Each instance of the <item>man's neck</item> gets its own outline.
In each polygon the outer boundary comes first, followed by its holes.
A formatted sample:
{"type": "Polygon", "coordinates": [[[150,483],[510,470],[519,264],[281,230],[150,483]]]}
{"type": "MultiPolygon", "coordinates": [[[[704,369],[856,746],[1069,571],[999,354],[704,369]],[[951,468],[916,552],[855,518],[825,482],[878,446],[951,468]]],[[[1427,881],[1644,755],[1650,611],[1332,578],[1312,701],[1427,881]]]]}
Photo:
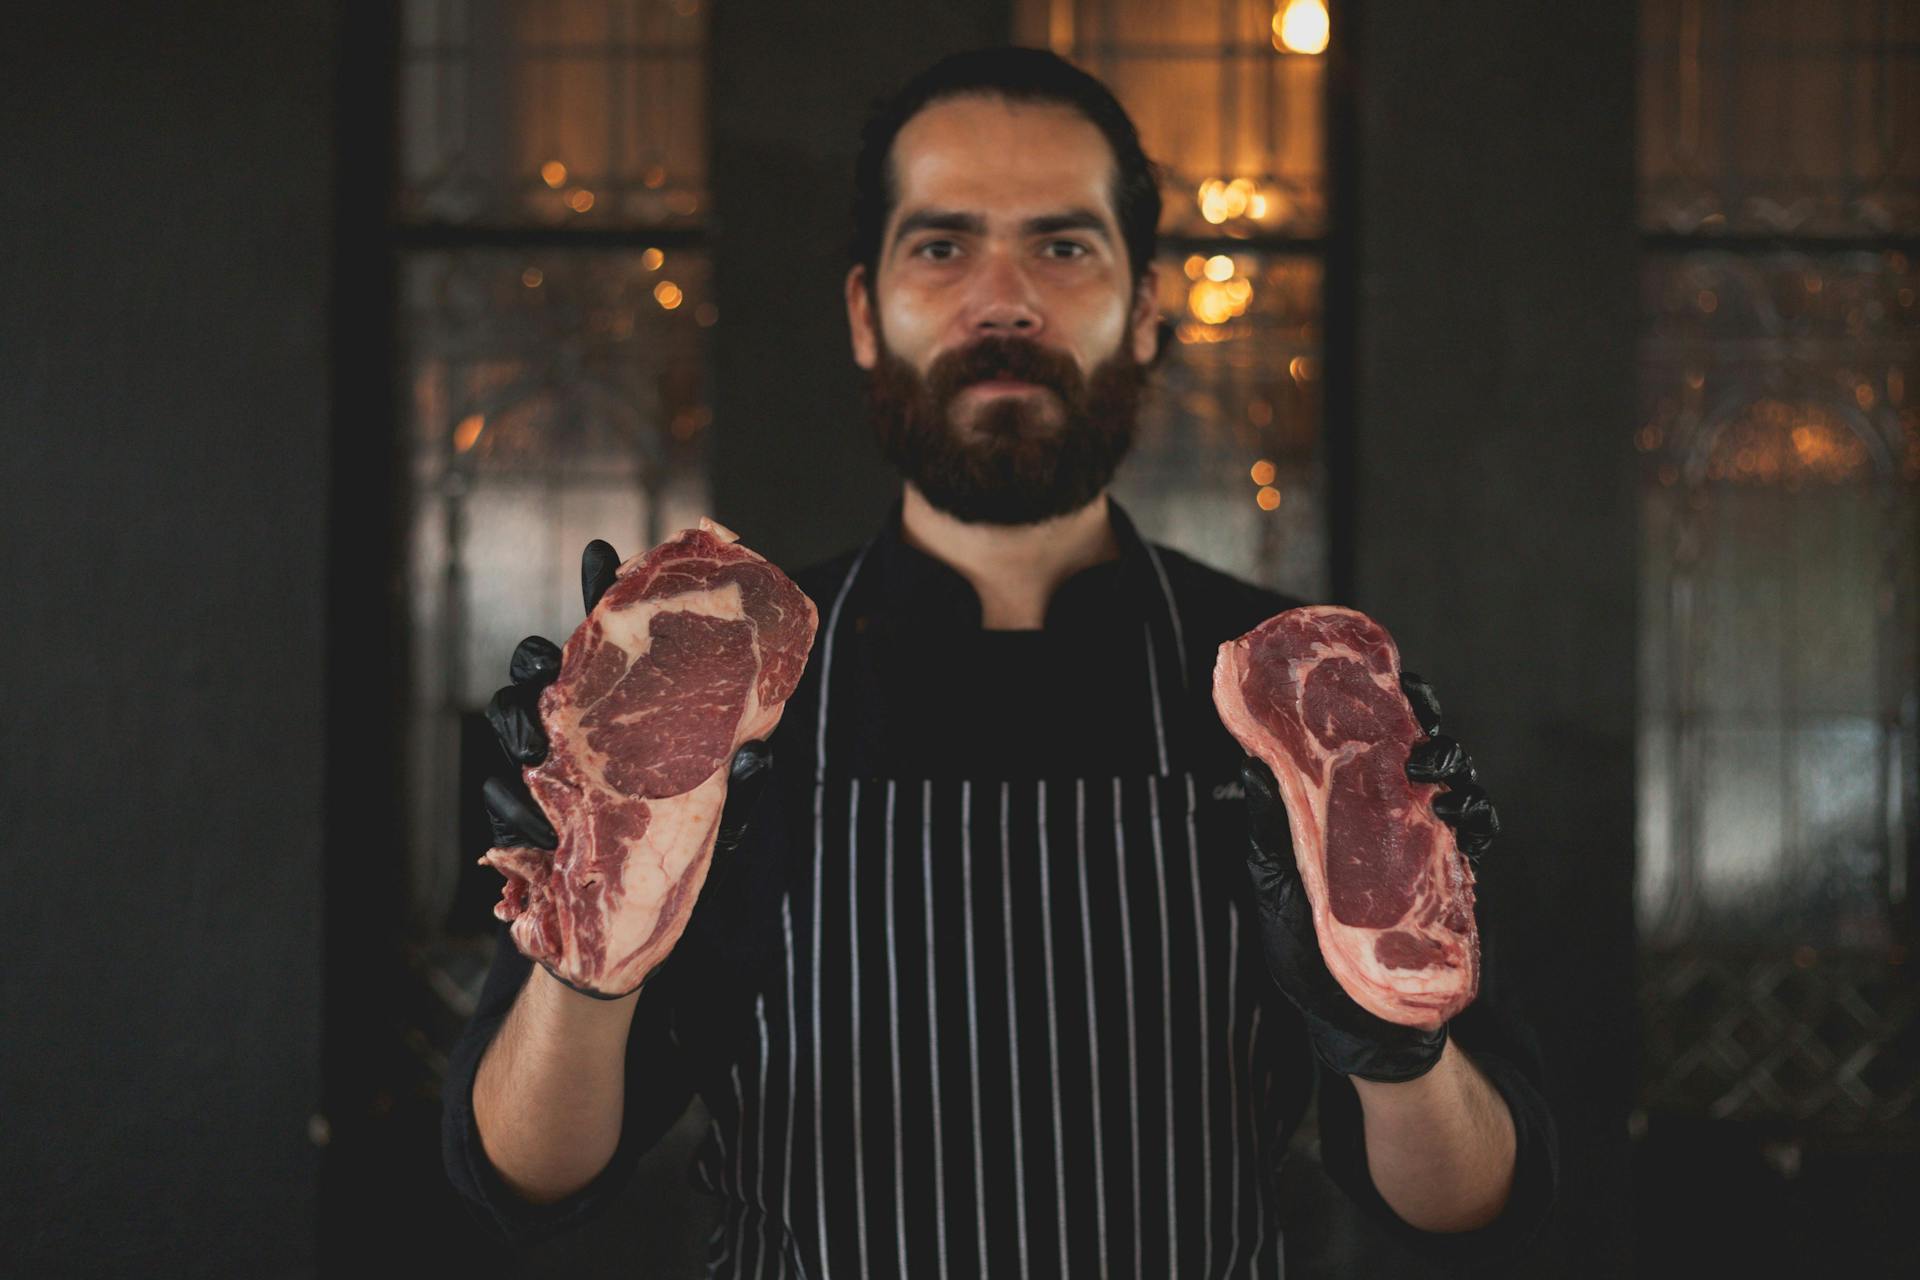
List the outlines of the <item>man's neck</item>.
{"type": "Polygon", "coordinates": [[[1009,526],[964,523],[933,507],[913,484],[905,484],[901,534],[908,544],[955,569],[972,585],[981,602],[983,629],[992,630],[1041,629],[1049,602],[1057,586],[1084,568],[1120,556],[1119,544],[1113,535],[1105,492],[1081,509],[1035,525],[1009,526]]]}

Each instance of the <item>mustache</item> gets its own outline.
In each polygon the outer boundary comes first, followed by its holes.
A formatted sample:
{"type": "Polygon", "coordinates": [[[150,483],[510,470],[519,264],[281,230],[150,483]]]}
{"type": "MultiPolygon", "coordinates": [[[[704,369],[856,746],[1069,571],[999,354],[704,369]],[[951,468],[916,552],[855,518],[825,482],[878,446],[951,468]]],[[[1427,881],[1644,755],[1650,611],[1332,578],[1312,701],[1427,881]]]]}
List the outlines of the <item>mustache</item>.
{"type": "Polygon", "coordinates": [[[1029,339],[988,337],[936,359],[928,371],[927,382],[939,404],[968,386],[1001,378],[1020,380],[1051,388],[1072,404],[1084,395],[1084,377],[1072,358],[1029,339]]]}
{"type": "Polygon", "coordinates": [[[936,507],[967,523],[1024,526],[1083,507],[1108,483],[1134,439],[1145,371],[1124,347],[1084,375],[1070,354],[1029,339],[993,335],[935,357],[923,375],[882,343],[867,385],[872,426],[883,456],[936,507]],[[1042,431],[1039,409],[1017,396],[982,405],[972,431],[957,430],[951,419],[951,402],[967,385],[999,377],[1015,378],[1049,390],[1060,399],[1059,422],[1042,431]]]}

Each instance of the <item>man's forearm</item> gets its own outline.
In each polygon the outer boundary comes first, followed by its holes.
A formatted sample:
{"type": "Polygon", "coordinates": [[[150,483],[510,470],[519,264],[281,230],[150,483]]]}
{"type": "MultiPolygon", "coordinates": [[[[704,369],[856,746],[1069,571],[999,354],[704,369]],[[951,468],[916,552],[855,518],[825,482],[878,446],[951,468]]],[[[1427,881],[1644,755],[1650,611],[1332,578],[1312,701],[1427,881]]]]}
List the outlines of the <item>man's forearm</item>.
{"type": "Polygon", "coordinates": [[[638,994],[605,1002],[571,991],[537,965],[482,1059],[473,1088],[474,1117],[486,1156],[515,1194],[532,1203],[551,1203],[585,1186],[607,1165],[617,1144],[623,1120],[626,1047],[638,994]]]}
{"type": "Polygon", "coordinates": [[[1512,1117],[1503,1098],[1450,1038],[1438,1063],[1426,1075],[1400,1084],[1384,1084],[1353,1078],[1363,1110],[1366,1151],[1373,1182],[1388,1205],[1406,1222],[1422,1230],[1447,1232],[1469,1230],[1490,1224],[1505,1207],[1513,1182],[1517,1141],[1512,1117]]]}

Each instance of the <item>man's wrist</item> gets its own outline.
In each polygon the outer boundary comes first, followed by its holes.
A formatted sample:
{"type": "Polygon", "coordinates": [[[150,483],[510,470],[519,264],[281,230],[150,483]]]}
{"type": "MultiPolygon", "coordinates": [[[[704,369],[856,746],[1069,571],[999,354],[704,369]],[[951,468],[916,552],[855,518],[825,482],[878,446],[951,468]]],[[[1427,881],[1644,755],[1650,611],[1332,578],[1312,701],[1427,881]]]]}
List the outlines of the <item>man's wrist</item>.
{"type": "Polygon", "coordinates": [[[1441,1060],[1450,1041],[1447,1023],[1431,1033],[1384,1023],[1397,1038],[1398,1043],[1350,1032],[1313,1014],[1306,1015],[1314,1051],[1322,1063],[1337,1074],[1372,1083],[1403,1084],[1427,1075],[1441,1060]]]}
{"type": "Polygon", "coordinates": [[[572,1016],[592,1016],[603,1013],[609,1020],[630,1019],[640,992],[646,985],[646,980],[629,992],[617,997],[586,990],[564,979],[544,962],[537,962],[536,967],[543,999],[576,1012],[572,1016]]]}

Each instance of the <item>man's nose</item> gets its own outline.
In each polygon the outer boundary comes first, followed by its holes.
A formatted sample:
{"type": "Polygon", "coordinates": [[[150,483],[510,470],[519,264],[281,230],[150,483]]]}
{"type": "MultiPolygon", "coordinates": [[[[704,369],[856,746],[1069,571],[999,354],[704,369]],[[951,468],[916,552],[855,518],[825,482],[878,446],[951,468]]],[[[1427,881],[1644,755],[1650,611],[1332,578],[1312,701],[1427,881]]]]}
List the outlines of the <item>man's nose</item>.
{"type": "Polygon", "coordinates": [[[988,334],[1036,337],[1043,327],[1043,318],[1029,280],[1009,253],[988,253],[978,273],[969,312],[969,327],[976,336],[988,334]]]}

